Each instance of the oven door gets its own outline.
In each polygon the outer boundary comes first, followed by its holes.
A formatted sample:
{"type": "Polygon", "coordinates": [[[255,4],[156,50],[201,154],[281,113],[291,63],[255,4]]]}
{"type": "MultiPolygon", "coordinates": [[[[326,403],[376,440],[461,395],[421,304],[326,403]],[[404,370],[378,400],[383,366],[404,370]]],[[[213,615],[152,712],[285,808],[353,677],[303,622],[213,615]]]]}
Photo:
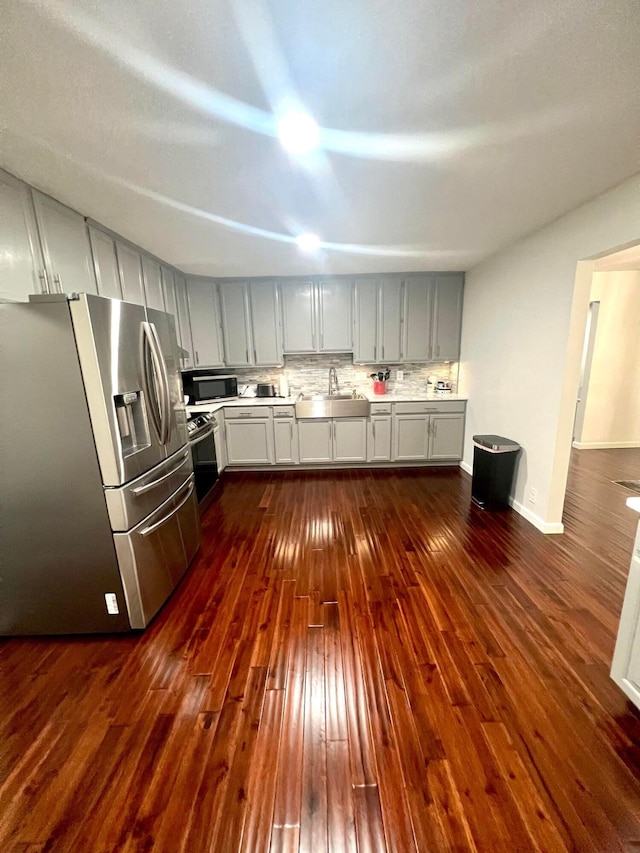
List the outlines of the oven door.
{"type": "Polygon", "coordinates": [[[213,424],[208,424],[202,432],[191,438],[189,444],[192,454],[193,469],[195,474],[196,493],[199,504],[203,501],[215,484],[218,478],[218,470],[213,429],[213,424]]]}

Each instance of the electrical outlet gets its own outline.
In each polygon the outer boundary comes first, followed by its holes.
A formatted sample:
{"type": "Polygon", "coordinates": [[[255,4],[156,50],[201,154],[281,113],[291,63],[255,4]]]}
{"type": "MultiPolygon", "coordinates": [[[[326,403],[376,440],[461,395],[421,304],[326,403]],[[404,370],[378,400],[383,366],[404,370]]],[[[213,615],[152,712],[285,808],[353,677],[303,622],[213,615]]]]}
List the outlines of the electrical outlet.
{"type": "Polygon", "coordinates": [[[399,382],[403,381],[404,375],[403,371],[401,370],[397,370],[396,377],[397,381],[399,382]]]}
{"type": "Polygon", "coordinates": [[[528,494],[528,502],[532,504],[535,504],[537,499],[537,490],[534,488],[530,488],[528,494]]]}

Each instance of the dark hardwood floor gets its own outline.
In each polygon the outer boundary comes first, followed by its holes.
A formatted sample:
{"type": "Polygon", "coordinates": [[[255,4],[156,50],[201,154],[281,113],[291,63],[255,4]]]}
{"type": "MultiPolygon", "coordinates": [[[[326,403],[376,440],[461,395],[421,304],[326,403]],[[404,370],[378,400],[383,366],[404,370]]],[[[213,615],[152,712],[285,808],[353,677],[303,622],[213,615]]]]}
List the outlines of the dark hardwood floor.
{"type": "Polygon", "coordinates": [[[457,469],[228,475],[204,519],[204,548],[176,593],[144,634],[113,638],[10,639],[0,645],[0,852],[5,853],[161,851],[176,853],[398,851],[628,851],[640,849],[640,717],[607,675],[638,516],[623,505],[629,493],[609,481],[639,476],[640,450],[573,453],[564,536],[545,537],[513,512],[485,513],[470,506],[470,479],[457,469]]]}

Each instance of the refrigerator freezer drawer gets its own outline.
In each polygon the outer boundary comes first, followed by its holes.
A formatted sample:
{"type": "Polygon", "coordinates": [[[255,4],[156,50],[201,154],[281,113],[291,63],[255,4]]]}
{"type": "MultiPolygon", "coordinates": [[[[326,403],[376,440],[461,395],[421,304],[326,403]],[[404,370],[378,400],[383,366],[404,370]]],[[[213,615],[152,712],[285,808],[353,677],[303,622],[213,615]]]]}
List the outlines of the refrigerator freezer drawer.
{"type": "Polygon", "coordinates": [[[184,573],[199,543],[199,527],[193,528],[193,519],[197,517],[197,505],[194,490],[194,478],[192,474],[187,481],[166,501],[154,512],[127,533],[114,533],[114,539],[131,627],[136,628],[145,628],[172,592],[184,573]]]}
{"type": "Polygon", "coordinates": [[[171,496],[184,482],[193,470],[191,449],[186,446],[143,475],[121,487],[105,489],[105,495],[112,531],[126,532],[139,523],[171,496]]]}

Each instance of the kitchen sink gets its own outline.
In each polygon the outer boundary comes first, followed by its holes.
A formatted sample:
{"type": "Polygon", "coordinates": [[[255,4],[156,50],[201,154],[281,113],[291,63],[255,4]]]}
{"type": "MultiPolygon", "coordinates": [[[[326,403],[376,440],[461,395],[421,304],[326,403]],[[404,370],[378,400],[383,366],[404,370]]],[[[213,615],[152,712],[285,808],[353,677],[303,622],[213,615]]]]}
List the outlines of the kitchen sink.
{"type": "Polygon", "coordinates": [[[370,413],[370,402],[363,394],[320,394],[306,395],[300,394],[295,404],[296,417],[301,419],[353,417],[368,417],[370,413]]]}

